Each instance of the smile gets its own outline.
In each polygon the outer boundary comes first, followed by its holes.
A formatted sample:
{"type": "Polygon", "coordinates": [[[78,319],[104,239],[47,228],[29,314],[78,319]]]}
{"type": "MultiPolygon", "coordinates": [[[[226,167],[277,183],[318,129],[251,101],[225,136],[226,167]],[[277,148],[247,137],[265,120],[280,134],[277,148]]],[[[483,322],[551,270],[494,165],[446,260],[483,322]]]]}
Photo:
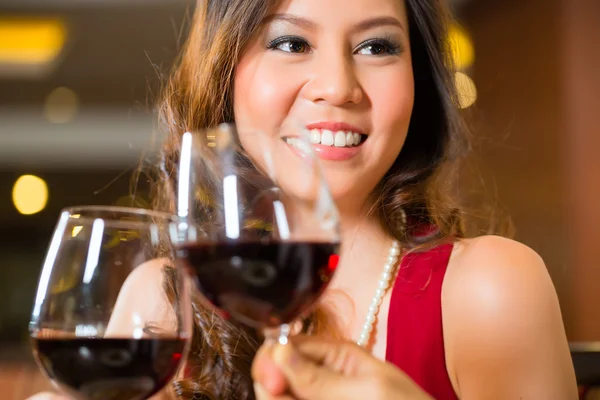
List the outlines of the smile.
{"type": "MultiPolygon", "coordinates": [[[[368,137],[361,129],[344,122],[331,122],[330,121],[310,124],[306,126],[307,139],[318,157],[323,160],[338,161],[343,161],[351,159],[360,153],[364,143],[368,137]]],[[[294,137],[283,137],[282,139],[287,143],[294,152],[299,155],[306,154],[306,149],[303,150],[303,146],[310,145],[307,141],[294,137]]]]}
{"type": "MultiPolygon", "coordinates": [[[[336,132],[326,129],[315,129],[317,128],[309,130],[309,139],[311,144],[320,144],[324,146],[343,148],[346,147],[353,147],[358,146],[365,141],[367,136],[356,132],[348,131],[336,131],[336,132]]],[[[289,137],[284,140],[289,144],[293,146],[298,139],[289,137]]]]}
{"type": "Polygon", "coordinates": [[[306,146],[312,146],[315,153],[321,160],[336,161],[343,161],[352,159],[361,151],[366,135],[360,135],[358,144],[354,144],[354,132],[351,132],[352,137],[349,145],[345,138],[350,137],[349,135],[345,136],[342,143],[342,135],[336,135],[340,138],[336,141],[335,136],[331,145],[326,143],[330,143],[325,132],[325,143],[314,143],[317,141],[311,139],[310,145],[307,141],[293,137],[285,137],[283,140],[295,154],[302,157],[306,155],[306,146]]]}

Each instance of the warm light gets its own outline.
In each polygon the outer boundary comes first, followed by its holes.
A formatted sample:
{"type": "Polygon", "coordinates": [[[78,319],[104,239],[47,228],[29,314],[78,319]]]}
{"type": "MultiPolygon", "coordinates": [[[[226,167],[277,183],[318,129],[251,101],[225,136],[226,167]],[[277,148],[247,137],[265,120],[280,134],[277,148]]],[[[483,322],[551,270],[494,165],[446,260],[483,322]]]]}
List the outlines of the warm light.
{"type": "Polygon", "coordinates": [[[463,109],[467,108],[471,106],[476,102],[477,98],[477,91],[476,86],[474,82],[469,76],[462,72],[456,72],[455,77],[455,83],[458,94],[459,106],[463,109]]]}
{"type": "Polygon", "coordinates": [[[21,214],[26,215],[36,214],[44,209],[48,200],[48,188],[46,182],[42,179],[36,176],[30,175],[25,175],[18,178],[14,185],[12,195],[14,206],[21,214]]]}
{"type": "Polygon", "coordinates": [[[2,18],[0,21],[0,63],[17,64],[47,64],[57,58],[63,49],[66,39],[67,31],[63,22],[58,19],[35,19],[13,18],[2,18]]]}
{"type": "Polygon", "coordinates": [[[454,24],[450,27],[449,34],[449,38],[455,65],[458,70],[463,70],[472,66],[475,60],[475,52],[473,43],[471,38],[465,30],[461,26],[454,24]]]}
{"type": "Polygon", "coordinates": [[[74,238],[80,233],[83,228],[83,226],[74,226],[72,230],[72,237],[74,238]]]}
{"type": "Polygon", "coordinates": [[[78,95],[71,89],[64,87],[58,87],[49,94],[44,105],[44,117],[50,122],[58,124],[68,123],[74,119],[78,111],[79,105],[78,95]]]}

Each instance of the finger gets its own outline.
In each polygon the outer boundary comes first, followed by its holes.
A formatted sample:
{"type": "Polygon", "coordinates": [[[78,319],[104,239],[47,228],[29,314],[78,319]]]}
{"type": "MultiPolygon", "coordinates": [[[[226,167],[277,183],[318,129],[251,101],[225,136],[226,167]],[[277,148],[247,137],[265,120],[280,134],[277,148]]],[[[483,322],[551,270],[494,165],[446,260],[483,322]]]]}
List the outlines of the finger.
{"type": "Polygon", "coordinates": [[[298,398],[314,400],[319,400],[345,398],[351,398],[352,388],[355,384],[351,379],[340,374],[330,369],[325,366],[321,366],[311,359],[304,356],[295,349],[293,343],[289,343],[285,345],[276,345],[273,354],[273,360],[281,369],[287,381],[291,394],[298,398]]]}
{"type": "Polygon", "coordinates": [[[279,367],[275,363],[272,358],[272,353],[273,347],[269,345],[263,345],[259,350],[253,362],[252,369],[252,376],[254,381],[256,382],[272,396],[279,396],[285,393],[287,389],[287,383],[285,377],[279,367]]]}
{"type": "Polygon", "coordinates": [[[303,356],[310,359],[314,362],[322,365],[335,372],[348,376],[357,375],[372,370],[373,366],[375,362],[374,358],[361,347],[351,342],[341,342],[331,339],[326,339],[307,336],[300,336],[292,339],[296,350],[303,356]]]}

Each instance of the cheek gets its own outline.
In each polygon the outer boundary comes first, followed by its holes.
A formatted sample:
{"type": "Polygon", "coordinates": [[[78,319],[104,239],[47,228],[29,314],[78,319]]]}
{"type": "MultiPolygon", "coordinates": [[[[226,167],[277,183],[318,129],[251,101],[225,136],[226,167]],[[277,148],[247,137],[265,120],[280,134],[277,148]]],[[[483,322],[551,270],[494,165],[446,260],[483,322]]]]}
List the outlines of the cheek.
{"type": "Polygon", "coordinates": [[[234,117],[240,132],[249,132],[258,131],[274,134],[286,117],[295,100],[298,89],[298,80],[294,73],[278,67],[278,63],[266,56],[256,56],[248,55],[243,57],[236,69],[234,80],[234,117]]]}
{"type": "Polygon", "coordinates": [[[394,70],[380,73],[375,77],[371,74],[364,82],[364,87],[371,101],[372,113],[372,120],[374,131],[379,133],[380,137],[378,139],[390,146],[394,151],[399,152],[407,133],[412,113],[414,101],[414,82],[411,68],[406,68],[398,71],[394,70]]]}

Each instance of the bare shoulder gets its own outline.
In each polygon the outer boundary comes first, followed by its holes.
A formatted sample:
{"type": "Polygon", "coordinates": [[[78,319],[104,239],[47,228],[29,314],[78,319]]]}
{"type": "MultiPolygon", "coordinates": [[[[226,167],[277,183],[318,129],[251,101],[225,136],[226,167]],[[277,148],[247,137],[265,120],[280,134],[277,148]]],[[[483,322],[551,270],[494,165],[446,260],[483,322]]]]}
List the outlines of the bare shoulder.
{"type": "Polygon", "coordinates": [[[136,267],[129,275],[124,285],[124,290],[137,290],[135,289],[145,290],[154,288],[158,285],[162,285],[163,280],[164,282],[165,269],[171,266],[171,261],[166,258],[157,258],[145,262],[136,267]]]}
{"type": "Polygon", "coordinates": [[[452,256],[451,262],[455,268],[463,272],[469,273],[470,270],[479,270],[484,269],[492,272],[497,269],[501,272],[512,273],[510,272],[524,273],[529,271],[546,272],[546,268],[542,259],[533,249],[519,242],[500,236],[487,235],[475,238],[459,240],[456,244],[452,256]]]}
{"type": "Polygon", "coordinates": [[[456,243],[449,265],[449,287],[460,284],[461,290],[472,289],[477,293],[484,288],[488,296],[493,293],[498,296],[511,296],[524,289],[530,295],[534,289],[536,294],[541,289],[548,295],[554,296],[554,287],[551,281],[545,264],[541,257],[531,248],[519,242],[504,237],[488,235],[475,238],[462,240],[456,243]]]}
{"type": "Polygon", "coordinates": [[[165,275],[165,271],[171,264],[170,260],[164,258],[150,260],[136,267],[129,275],[124,283],[119,296],[120,300],[138,308],[147,309],[154,309],[166,300],[166,296],[164,288],[165,275]]]}
{"type": "Polygon", "coordinates": [[[171,265],[169,259],[153,259],[138,266],[130,273],[120,290],[114,309],[107,328],[107,335],[117,336],[122,335],[130,335],[132,330],[144,326],[148,323],[163,325],[174,323],[174,314],[166,293],[164,285],[166,268],[171,265]]]}
{"type": "Polygon", "coordinates": [[[520,316],[525,317],[527,313],[558,307],[557,296],[546,267],[540,256],[529,247],[513,240],[497,236],[483,236],[457,242],[450,260],[444,287],[443,299],[446,310],[454,318],[454,311],[460,311],[456,317],[466,319],[460,315],[467,311],[473,316],[481,316],[477,319],[469,319],[469,323],[482,327],[487,326],[494,328],[520,316]]]}
{"type": "Polygon", "coordinates": [[[573,398],[575,387],[574,375],[560,309],[555,289],[544,262],[536,252],[524,244],[499,236],[483,236],[457,242],[450,260],[444,285],[442,298],[444,333],[451,376],[465,398],[487,398],[486,393],[494,387],[498,394],[510,398],[559,398],[564,399],[573,398]],[[539,397],[548,390],[548,397],[539,397]],[[545,384],[554,381],[554,386],[545,384]]]}

